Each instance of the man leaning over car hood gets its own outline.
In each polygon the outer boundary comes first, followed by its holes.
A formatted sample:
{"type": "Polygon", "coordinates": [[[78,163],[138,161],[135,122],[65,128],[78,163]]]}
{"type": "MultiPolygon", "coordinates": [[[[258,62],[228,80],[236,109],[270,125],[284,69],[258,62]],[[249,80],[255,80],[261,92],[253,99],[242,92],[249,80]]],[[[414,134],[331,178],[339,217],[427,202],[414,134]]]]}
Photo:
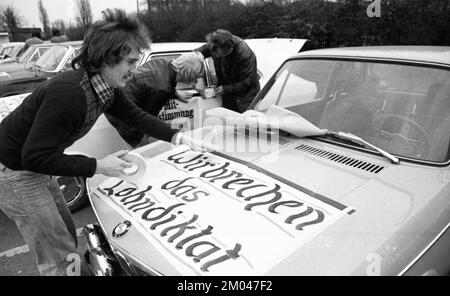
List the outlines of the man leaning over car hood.
{"type": "MultiPolygon", "coordinates": [[[[85,37],[80,54],[72,62],[75,71],[65,72],[42,84],[17,108],[0,123],[0,207],[15,223],[35,256],[38,269],[41,275],[66,275],[66,269],[72,262],[67,259],[78,253],[75,226],[57,182],[52,176],[75,176],[92,177],[95,173],[113,177],[121,176],[123,170],[132,165],[120,158],[128,151],[120,151],[99,160],[83,156],[65,155],[64,150],[87,133],[102,113],[106,112],[158,139],[186,144],[203,150],[203,144],[191,139],[149,114],[143,111],[124,97],[121,90],[131,76],[131,71],[135,69],[141,48],[147,48],[150,41],[146,30],[136,19],[127,17],[124,11],[116,9],[104,11],[104,20],[94,23],[89,29],[85,37]]],[[[82,274],[89,274],[82,266],[82,274]]]]}

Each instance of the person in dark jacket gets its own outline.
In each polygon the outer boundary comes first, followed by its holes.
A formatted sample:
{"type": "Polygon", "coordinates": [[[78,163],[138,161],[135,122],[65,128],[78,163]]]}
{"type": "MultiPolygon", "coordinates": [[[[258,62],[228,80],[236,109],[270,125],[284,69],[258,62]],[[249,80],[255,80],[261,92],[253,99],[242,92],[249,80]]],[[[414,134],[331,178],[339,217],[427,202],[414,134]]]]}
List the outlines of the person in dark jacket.
{"type": "Polygon", "coordinates": [[[55,27],[52,31],[52,35],[53,35],[50,40],[51,43],[58,43],[69,42],[70,40],[67,35],[63,34],[61,34],[60,30],[56,28],[55,27]]]}
{"type": "MultiPolygon", "coordinates": [[[[177,82],[181,82],[187,85],[195,84],[196,80],[204,75],[203,56],[195,52],[183,54],[174,60],[167,60],[159,58],[150,60],[136,71],[131,79],[128,81],[124,91],[128,98],[143,110],[156,117],[168,101],[177,97],[181,99],[187,99],[186,94],[181,94],[176,91],[177,82]]],[[[136,147],[141,143],[144,133],[137,129],[112,116],[107,116],[108,120],[116,128],[119,133],[131,146],[136,147]]]]}
{"type": "Polygon", "coordinates": [[[31,37],[25,41],[25,44],[21,52],[25,52],[31,45],[36,44],[41,44],[45,42],[40,38],[42,38],[41,35],[40,31],[33,31],[31,37]]]}
{"type": "Polygon", "coordinates": [[[53,176],[72,176],[92,177],[95,173],[113,177],[120,177],[131,164],[121,159],[128,151],[120,151],[101,159],[64,154],[64,150],[87,133],[102,113],[106,112],[159,139],[204,150],[203,143],[193,140],[142,110],[124,96],[122,90],[134,69],[139,58],[140,49],[148,47],[149,37],[144,27],[136,19],[128,18],[123,10],[107,10],[104,14],[105,20],[94,23],[87,32],[79,55],[72,62],[75,71],[65,72],[42,84],[0,123],[0,209],[14,221],[36,259],[38,270],[41,275],[68,275],[75,254],[83,258],[78,252],[75,226],[57,182],[53,176]]]}
{"type": "Polygon", "coordinates": [[[245,41],[225,30],[218,30],[207,36],[208,43],[196,50],[201,53],[206,58],[211,57],[213,58],[218,80],[218,84],[216,90],[216,94],[222,95],[223,101],[223,107],[242,113],[246,110],[260,89],[259,79],[257,72],[257,60],[255,55],[245,41]]]}

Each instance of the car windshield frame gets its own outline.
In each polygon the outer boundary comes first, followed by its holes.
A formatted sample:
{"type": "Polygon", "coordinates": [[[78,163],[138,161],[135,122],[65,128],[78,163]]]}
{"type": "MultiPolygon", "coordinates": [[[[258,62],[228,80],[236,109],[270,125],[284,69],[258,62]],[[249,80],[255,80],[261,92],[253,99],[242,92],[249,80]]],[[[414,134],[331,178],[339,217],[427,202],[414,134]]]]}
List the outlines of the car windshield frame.
{"type": "MultiPolygon", "coordinates": [[[[339,62],[373,63],[395,65],[430,68],[440,70],[450,71],[450,65],[442,63],[438,63],[416,60],[406,60],[385,58],[350,56],[331,56],[309,55],[307,56],[299,56],[290,58],[285,61],[272,76],[269,81],[255,98],[248,108],[248,110],[255,110],[264,112],[265,110],[256,109],[263,99],[264,100],[269,91],[272,87],[281,70],[283,70],[287,63],[298,61],[313,60],[319,60],[339,62]]],[[[446,167],[450,165],[450,153],[447,154],[444,160],[438,161],[415,158],[388,151],[389,152],[398,157],[401,161],[405,161],[411,163],[439,167],[446,167]]],[[[359,147],[324,137],[314,137],[313,140],[324,142],[373,155],[378,155],[377,152],[367,147],[359,147]]],[[[325,100],[326,91],[325,90],[323,99],[325,100]]],[[[330,81],[327,81],[327,88],[330,81]]],[[[450,151],[450,145],[447,147],[450,151]]]]}
{"type": "Polygon", "coordinates": [[[7,47],[3,47],[5,48],[3,49],[1,54],[4,55],[8,54],[8,55],[13,51],[15,46],[5,46],[7,47]]]}
{"type": "Polygon", "coordinates": [[[15,46],[13,50],[12,49],[11,54],[9,58],[13,58],[12,59],[16,58],[18,54],[21,50],[24,47],[20,45],[16,45],[18,46],[15,46]]]}
{"type": "Polygon", "coordinates": [[[24,64],[32,57],[34,53],[38,50],[39,46],[30,46],[26,51],[22,53],[17,62],[20,63],[24,64]]]}
{"type": "Polygon", "coordinates": [[[61,63],[70,51],[70,47],[69,46],[61,45],[55,45],[50,48],[41,56],[36,61],[36,65],[41,71],[48,72],[53,73],[51,72],[56,72],[61,63]],[[52,64],[51,67],[43,62],[46,61],[49,59],[49,56],[53,58],[53,56],[58,49],[64,49],[65,51],[61,56],[57,56],[59,57],[58,63],[56,65],[52,64]],[[52,67],[55,66],[54,68],[52,67]]]}

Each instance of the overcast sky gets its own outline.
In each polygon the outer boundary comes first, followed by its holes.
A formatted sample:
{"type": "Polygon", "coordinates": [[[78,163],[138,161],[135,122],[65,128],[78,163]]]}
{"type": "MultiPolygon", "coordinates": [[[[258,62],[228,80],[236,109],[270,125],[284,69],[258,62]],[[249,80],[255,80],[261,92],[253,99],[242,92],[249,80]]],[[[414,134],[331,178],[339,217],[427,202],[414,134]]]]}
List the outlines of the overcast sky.
{"type": "MultiPolygon", "coordinates": [[[[38,0],[0,0],[0,6],[4,6],[11,4],[15,7],[19,14],[23,19],[23,26],[30,27],[43,27],[39,19],[38,4],[38,0]]],[[[75,0],[43,0],[44,5],[46,8],[49,16],[50,22],[52,22],[58,19],[62,19],[66,21],[74,21],[76,14],[75,0]]],[[[124,9],[128,12],[136,12],[136,0],[90,0],[90,2],[93,14],[95,20],[101,18],[101,11],[107,8],[115,8],[115,7],[124,9]]],[[[141,7],[145,9],[145,6],[141,7]]]]}

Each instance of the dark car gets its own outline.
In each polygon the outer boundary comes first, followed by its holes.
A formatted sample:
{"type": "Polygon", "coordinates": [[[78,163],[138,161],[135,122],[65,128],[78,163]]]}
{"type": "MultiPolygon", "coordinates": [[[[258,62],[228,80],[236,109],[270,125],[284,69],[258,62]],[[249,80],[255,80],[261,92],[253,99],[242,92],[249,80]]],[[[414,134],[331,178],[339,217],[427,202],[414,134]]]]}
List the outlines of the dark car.
{"type": "Polygon", "coordinates": [[[71,62],[73,58],[78,52],[81,45],[81,41],[56,44],[41,44],[31,46],[19,59],[16,63],[9,64],[0,66],[0,97],[8,96],[31,92],[41,83],[61,72],[71,69],[71,62]]]}

